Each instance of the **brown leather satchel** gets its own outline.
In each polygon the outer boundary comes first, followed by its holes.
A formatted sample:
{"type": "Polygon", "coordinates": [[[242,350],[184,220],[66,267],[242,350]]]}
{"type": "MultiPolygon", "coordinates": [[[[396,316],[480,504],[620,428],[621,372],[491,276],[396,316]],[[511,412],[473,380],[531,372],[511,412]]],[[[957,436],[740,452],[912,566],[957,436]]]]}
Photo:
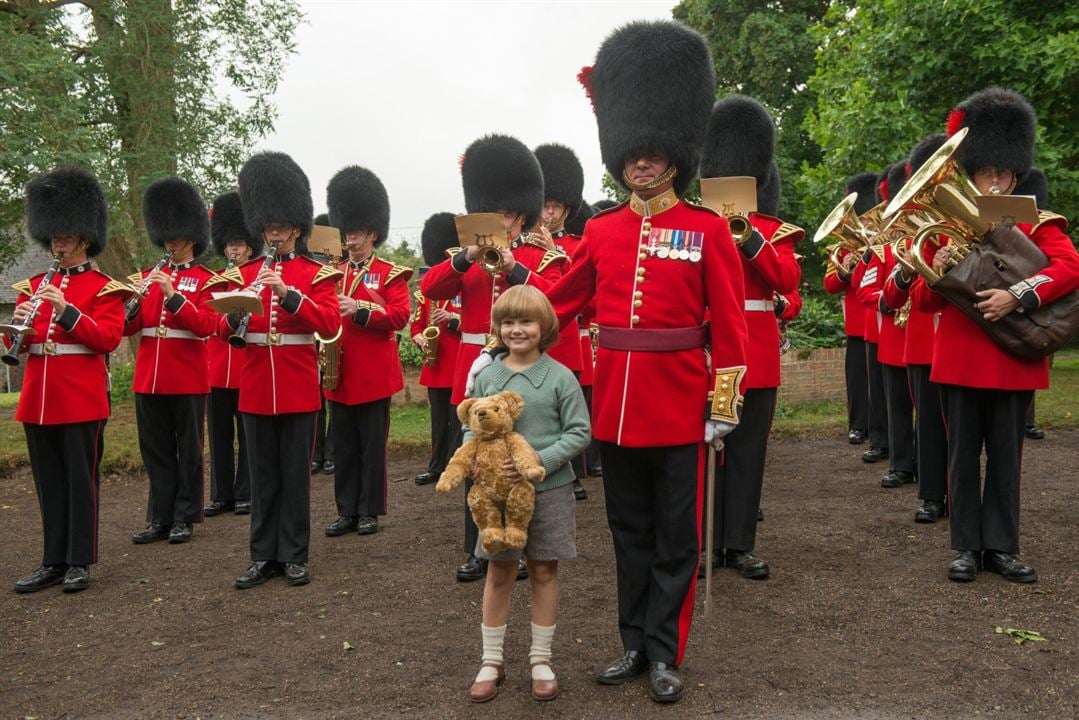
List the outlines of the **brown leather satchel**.
{"type": "Polygon", "coordinates": [[[974,304],[981,301],[974,293],[989,289],[1007,289],[1019,281],[1032,277],[1049,264],[1048,258],[1024,233],[1014,227],[998,226],[986,235],[981,242],[972,244],[970,254],[949,271],[932,287],[961,310],[984,330],[1002,349],[1021,358],[1034,359],[1048,356],[1068,342],[1079,329],[1079,290],[1073,291],[1031,312],[1014,311],[994,322],[986,321],[974,304]]]}

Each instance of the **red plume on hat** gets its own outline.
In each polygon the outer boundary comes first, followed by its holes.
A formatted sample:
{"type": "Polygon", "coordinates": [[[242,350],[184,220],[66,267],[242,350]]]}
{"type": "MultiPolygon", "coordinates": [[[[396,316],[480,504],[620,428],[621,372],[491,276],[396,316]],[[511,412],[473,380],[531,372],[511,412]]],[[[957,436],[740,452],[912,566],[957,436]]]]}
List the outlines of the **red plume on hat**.
{"type": "Polygon", "coordinates": [[[946,133],[948,137],[953,136],[957,131],[963,127],[965,116],[964,110],[955,107],[949,114],[946,125],[946,133]]]}
{"type": "Polygon", "coordinates": [[[584,89],[593,109],[595,113],[595,105],[592,94],[592,80],[593,66],[583,66],[579,73],[577,75],[577,79],[584,89]]]}

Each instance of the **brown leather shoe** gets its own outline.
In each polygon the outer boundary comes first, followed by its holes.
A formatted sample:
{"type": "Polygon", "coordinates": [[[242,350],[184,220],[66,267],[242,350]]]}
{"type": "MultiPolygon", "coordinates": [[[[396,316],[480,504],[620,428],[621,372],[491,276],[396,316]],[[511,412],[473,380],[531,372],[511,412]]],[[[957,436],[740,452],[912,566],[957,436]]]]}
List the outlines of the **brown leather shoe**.
{"type": "Polygon", "coordinates": [[[493,699],[498,695],[500,686],[505,678],[505,670],[503,664],[488,661],[484,661],[480,667],[491,667],[497,669],[497,679],[489,681],[473,682],[469,689],[468,694],[470,701],[477,703],[482,703],[487,702],[493,699]]]}
{"type": "MultiPolygon", "coordinates": [[[[550,680],[538,680],[533,678],[531,682],[531,694],[533,699],[539,701],[547,701],[555,699],[559,693],[557,678],[550,680]]],[[[544,661],[540,661],[532,664],[532,668],[538,665],[543,665],[549,668],[553,674],[553,669],[549,662],[544,661]]]]}

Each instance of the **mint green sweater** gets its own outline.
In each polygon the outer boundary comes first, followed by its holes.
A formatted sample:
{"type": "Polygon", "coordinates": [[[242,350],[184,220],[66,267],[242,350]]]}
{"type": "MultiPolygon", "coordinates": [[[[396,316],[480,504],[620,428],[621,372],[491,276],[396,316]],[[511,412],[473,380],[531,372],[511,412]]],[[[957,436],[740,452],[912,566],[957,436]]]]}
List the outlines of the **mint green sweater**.
{"type": "MultiPolygon", "coordinates": [[[[584,451],[590,440],[590,419],[581,387],[572,372],[564,366],[543,353],[538,361],[526,370],[517,373],[504,365],[505,355],[501,355],[477,375],[472,396],[477,398],[493,395],[503,391],[514,391],[524,398],[524,408],[515,425],[515,431],[523,435],[537,452],[546,471],[545,479],[535,487],[538,493],[571,483],[575,479],[569,460],[584,451]]],[[[468,440],[472,434],[466,426],[464,440],[468,440]]]]}

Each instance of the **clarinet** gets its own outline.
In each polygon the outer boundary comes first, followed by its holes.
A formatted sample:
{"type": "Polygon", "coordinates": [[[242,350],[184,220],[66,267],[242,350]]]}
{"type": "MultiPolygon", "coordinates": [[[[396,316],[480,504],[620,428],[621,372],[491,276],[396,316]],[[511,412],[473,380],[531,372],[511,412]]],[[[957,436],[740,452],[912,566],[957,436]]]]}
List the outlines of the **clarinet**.
{"type": "Polygon", "coordinates": [[[150,279],[154,272],[160,271],[171,258],[173,254],[173,250],[164,254],[138,288],[135,288],[135,294],[129,299],[125,305],[125,323],[129,323],[135,320],[139,313],[142,302],[149,290],[152,283],[150,279]]]}
{"type": "Polygon", "coordinates": [[[16,324],[14,317],[11,323],[3,329],[13,333],[12,346],[0,359],[5,364],[11,366],[18,366],[20,361],[18,356],[26,338],[34,333],[31,324],[42,301],[40,294],[41,289],[50,284],[59,268],[63,254],[58,252],[54,256],[44,277],[30,300],[31,308],[23,324],[16,324]]]}
{"type": "MultiPolygon", "coordinates": [[[[250,313],[244,313],[236,330],[227,340],[230,346],[239,349],[245,348],[247,344],[246,337],[251,317],[250,313]]],[[[274,252],[268,252],[260,269],[259,276],[264,271],[270,268],[276,256],[274,252]]],[[[256,280],[249,289],[256,294],[260,292],[263,286],[262,281],[256,280]]]]}

